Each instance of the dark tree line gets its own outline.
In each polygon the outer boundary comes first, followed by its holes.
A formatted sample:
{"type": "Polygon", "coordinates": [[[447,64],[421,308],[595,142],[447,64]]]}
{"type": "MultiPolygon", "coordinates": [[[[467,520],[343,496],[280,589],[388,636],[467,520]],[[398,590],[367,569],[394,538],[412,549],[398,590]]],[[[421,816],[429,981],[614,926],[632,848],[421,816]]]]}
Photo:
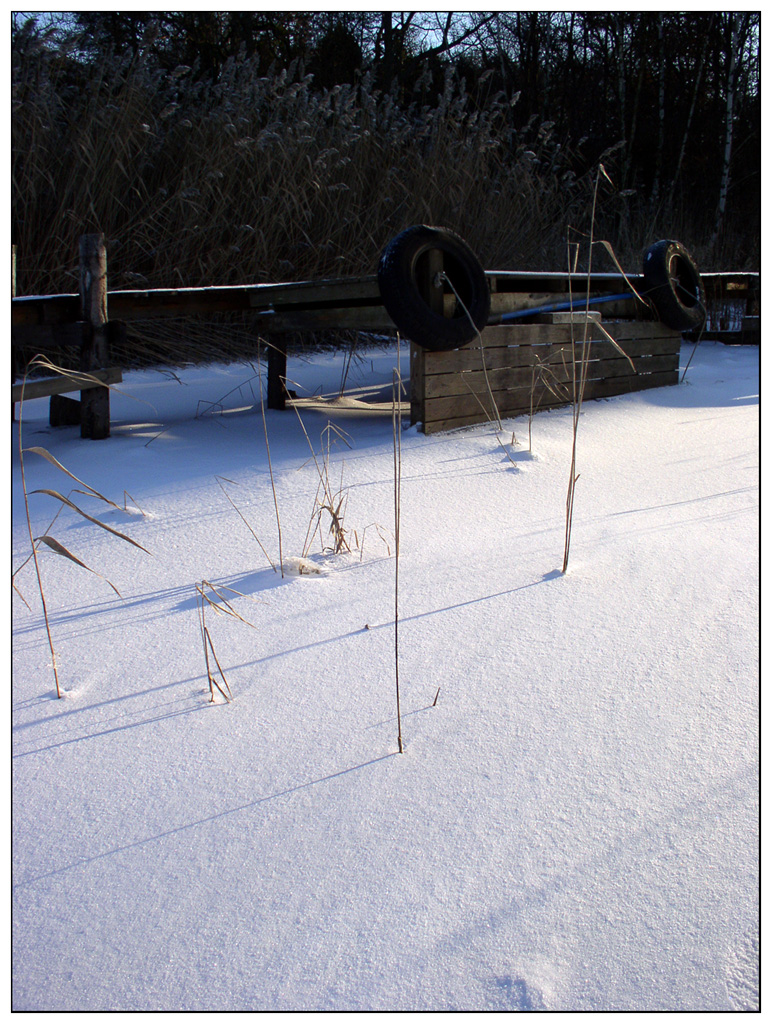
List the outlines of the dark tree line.
{"type": "MultiPolygon", "coordinates": [[[[508,99],[513,135],[536,123],[550,132],[580,176],[601,159],[620,193],[628,196],[636,217],[662,221],[663,212],[709,241],[716,260],[728,252],[737,263],[758,261],[760,210],[760,12],[617,11],[613,12],[188,12],[85,12],[55,17],[47,25],[47,45],[66,54],[68,60],[88,63],[107,51],[152,62],[169,73],[184,65],[196,81],[217,83],[229,59],[252,58],[261,75],[296,64],[319,91],[366,77],[405,108],[436,103],[451,64],[463,79],[471,104],[482,112],[492,100],[508,99]]],[[[13,35],[25,30],[17,18],[13,35]]]]}

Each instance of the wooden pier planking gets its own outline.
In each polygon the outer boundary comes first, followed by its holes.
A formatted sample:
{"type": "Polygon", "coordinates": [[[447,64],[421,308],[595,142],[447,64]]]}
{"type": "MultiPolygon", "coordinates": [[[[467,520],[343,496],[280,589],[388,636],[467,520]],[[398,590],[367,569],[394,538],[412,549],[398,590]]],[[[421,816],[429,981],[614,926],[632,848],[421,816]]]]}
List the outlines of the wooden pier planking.
{"type": "MultiPolygon", "coordinates": [[[[526,414],[533,408],[552,407],[570,402],[574,359],[581,359],[584,324],[537,324],[491,327],[482,332],[483,348],[476,342],[462,349],[424,354],[421,378],[412,385],[415,422],[421,422],[426,434],[496,418],[489,392],[493,395],[499,415],[508,417],[526,414]]],[[[655,321],[608,321],[602,325],[633,361],[634,367],[604,335],[597,323],[589,323],[587,331],[588,359],[585,398],[591,399],[678,383],[680,334],[655,321]]]]}

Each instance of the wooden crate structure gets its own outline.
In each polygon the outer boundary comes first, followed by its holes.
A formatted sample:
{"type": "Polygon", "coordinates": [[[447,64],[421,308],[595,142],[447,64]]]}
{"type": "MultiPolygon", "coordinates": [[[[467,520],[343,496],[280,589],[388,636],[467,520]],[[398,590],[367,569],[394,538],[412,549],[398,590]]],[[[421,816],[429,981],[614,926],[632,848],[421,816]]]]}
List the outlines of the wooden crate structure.
{"type": "MultiPolygon", "coordinates": [[[[490,397],[492,393],[500,417],[512,417],[572,402],[573,359],[580,360],[585,327],[583,322],[492,326],[485,329],[480,338],[463,348],[435,353],[411,344],[411,423],[421,423],[426,434],[497,419],[490,397]]],[[[584,399],[600,398],[678,383],[681,334],[656,321],[621,320],[601,322],[604,328],[631,359],[636,371],[604,334],[597,317],[586,326],[589,352],[584,399]]]]}

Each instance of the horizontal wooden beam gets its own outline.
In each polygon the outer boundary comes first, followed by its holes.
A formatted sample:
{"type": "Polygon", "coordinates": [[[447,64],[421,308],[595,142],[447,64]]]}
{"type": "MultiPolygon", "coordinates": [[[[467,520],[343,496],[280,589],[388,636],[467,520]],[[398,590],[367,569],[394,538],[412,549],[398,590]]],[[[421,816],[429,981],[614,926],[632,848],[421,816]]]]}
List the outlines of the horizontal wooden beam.
{"type": "MultiPolygon", "coordinates": [[[[507,366],[496,369],[472,370],[461,373],[426,376],[425,382],[425,400],[443,397],[478,395],[483,397],[490,388],[494,393],[532,386],[542,388],[570,384],[574,376],[570,353],[563,353],[567,356],[566,361],[517,367],[507,366]]],[[[620,376],[630,376],[632,369],[628,360],[610,353],[610,344],[603,357],[590,358],[586,363],[585,379],[589,380],[620,376]]],[[[636,374],[671,371],[679,367],[679,354],[675,354],[632,357],[636,374]]]]}
{"type": "Polygon", "coordinates": [[[75,371],[71,371],[66,375],[43,379],[35,378],[26,381],[26,384],[19,383],[12,386],[12,402],[19,402],[22,397],[22,388],[25,400],[70,393],[76,391],[82,391],[101,386],[108,386],[122,381],[122,371],[118,368],[107,368],[90,371],[87,377],[75,371]],[[90,377],[98,378],[98,383],[93,382],[90,377]]]}
{"type": "MultiPolygon", "coordinates": [[[[428,434],[444,431],[496,419],[488,395],[480,395],[478,400],[472,396],[462,404],[455,398],[451,407],[439,405],[439,400],[427,401],[423,431],[428,434]]],[[[618,376],[601,380],[592,380],[587,382],[584,396],[586,400],[611,397],[643,390],[678,384],[679,374],[677,370],[640,375],[618,376]]],[[[530,414],[532,393],[529,387],[495,395],[499,414],[504,419],[530,414]]],[[[533,391],[533,411],[564,406],[569,404],[564,397],[556,396],[549,388],[541,387],[533,391]]]]}
{"type": "Polygon", "coordinates": [[[89,330],[90,326],[84,321],[77,321],[73,323],[51,324],[26,324],[12,327],[12,343],[14,347],[33,349],[37,351],[54,348],[80,347],[84,341],[84,331],[89,330]]]}
{"type": "MultiPolygon", "coordinates": [[[[262,331],[342,329],[395,330],[382,304],[376,275],[355,278],[211,287],[107,291],[109,318],[130,321],[248,311],[260,316],[259,325],[262,331]]],[[[639,291],[643,286],[642,274],[625,275],[614,273],[570,274],[556,272],[486,271],[491,291],[491,317],[554,303],[585,299],[589,285],[591,299],[629,291],[630,284],[639,291]]],[[[79,302],[76,293],[45,296],[25,296],[12,298],[12,326],[68,324],[79,320],[79,302]]],[[[758,288],[759,274],[738,272],[701,274],[708,297],[736,295],[740,297],[758,288]]],[[[604,316],[647,316],[645,308],[635,299],[604,305],[604,316]]],[[[446,306],[453,303],[451,294],[445,296],[446,306]]]]}

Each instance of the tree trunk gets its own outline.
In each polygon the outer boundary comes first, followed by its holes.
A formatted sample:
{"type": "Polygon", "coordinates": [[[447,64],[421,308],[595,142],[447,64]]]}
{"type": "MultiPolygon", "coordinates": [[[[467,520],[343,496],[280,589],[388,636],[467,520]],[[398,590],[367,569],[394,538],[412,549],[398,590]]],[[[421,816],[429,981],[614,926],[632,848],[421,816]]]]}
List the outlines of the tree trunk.
{"type": "Polygon", "coordinates": [[[689,112],[683,134],[677,163],[670,186],[668,197],[668,206],[672,208],[675,190],[682,167],[691,127],[701,84],[703,71],[706,59],[711,30],[715,15],[711,14],[709,23],[704,35],[704,41],[696,78],[689,112]]]}
{"type": "Polygon", "coordinates": [[[713,235],[711,241],[711,249],[715,252],[720,240],[723,228],[729,189],[731,181],[731,163],[733,139],[734,111],[738,69],[738,59],[747,14],[741,14],[736,17],[730,13],[731,37],[731,50],[727,83],[725,133],[725,140],[719,198],[716,212],[713,235]]]}
{"type": "Polygon", "coordinates": [[[664,36],[663,15],[659,13],[657,19],[657,30],[659,63],[658,120],[657,150],[654,181],[652,186],[651,199],[652,212],[656,213],[656,207],[658,203],[662,177],[664,149],[665,121],[665,59],[664,36]]]}

